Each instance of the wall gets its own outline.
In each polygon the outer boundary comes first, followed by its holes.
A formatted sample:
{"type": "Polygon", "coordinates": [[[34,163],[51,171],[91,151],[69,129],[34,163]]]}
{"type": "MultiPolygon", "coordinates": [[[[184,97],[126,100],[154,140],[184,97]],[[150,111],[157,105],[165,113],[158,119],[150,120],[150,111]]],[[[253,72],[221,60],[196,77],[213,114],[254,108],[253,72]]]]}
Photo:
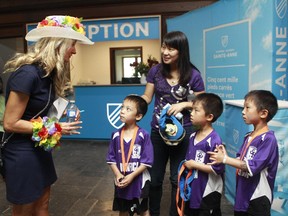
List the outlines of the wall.
{"type": "Polygon", "coordinates": [[[97,42],[92,46],[77,44],[77,53],[72,59],[72,69],[71,76],[72,84],[75,85],[83,83],[88,83],[92,81],[96,82],[96,84],[110,84],[110,66],[109,51],[111,47],[117,47],[142,46],[143,52],[143,58],[144,62],[147,62],[148,55],[151,55],[160,61],[160,40],[132,40],[130,41],[117,41],[101,42],[97,42]]]}
{"type": "MultiPolygon", "coordinates": [[[[218,0],[193,0],[189,1],[185,0],[173,1],[169,0],[163,1],[139,0],[89,0],[85,1],[79,0],[54,0],[50,1],[46,0],[15,0],[11,1],[1,1],[0,6],[0,47],[2,43],[7,38],[12,40],[18,37],[24,39],[26,32],[26,23],[37,23],[47,15],[56,14],[67,14],[84,18],[85,19],[92,19],[118,17],[126,17],[146,15],[161,15],[161,34],[166,34],[166,19],[209,5],[218,0]],[[57,7],[54,6],[56,2],[57,7]]],[[[73,58],[73,71],[71,75],[72,83],[75,84],[81,81],[93,80],[100,84],[110,84],[109,55],[101,55],[101,53],[108,53],[109,49],[104,49],[101,43],[96,43],[93,47],[77,48],[78,55],[73,58]],[[88,54],[84,56],[80,53],[89,53],[89,58],[87,58],[88,54]],[[94,61],[89,62],[90,56],[94,61]],[[97,58],[93,58],[96,54],[97,58]]],[[[150,54],[160,60],[159,47],[153,43],[146,48],[149,51],[143,50],[143,58],[150,54]]],[[[11,57],[10,53],[5,53],[1,52],[1,60],[5,63],[7,59],[11,57]]],[[[26,42],[22,41],[24,48],[21,52],[26,50],[26,42]]],[[[118,43],[113,47],[119,47],[118,43]]]]}
{"type": "Polygon", "coordinates": [[[195,9],[209,5],[218,0],[180,0],[176,1],[170,0],[153,1],[149,0],[87,0],[84,1],[80,0],[51,0],[53,1],[45,0],[14,0],[6,1],[2,0],[0,4],[0,38],[17,37],[24,37],[25,33],[25,24],[38,22],[46,16],[55,14],[57,15],[66,14],[85,18],[86,19],[90,19],[112,17],[135,16],[146,15],[153,15],[158,14],[162,16],[162,21],[163,31],[166,32],[166,26],[165,19],[176,16],[195,9]]]}
{"type": "Polygon", "coordinates": [[[4,85],[4,92],[5,94],[6,85],[7,79],[8,81],[9,74],[5,73],[6,74],[2,74],[4,65],[10,57],[11,58],[15,53],[16,52],[23,52],[24,50],[24,42],[23,38],[14,38],[12,39],[9,38],[5,39],[1,39],[0,42],[0,75],[3,81],[4,85]]]}

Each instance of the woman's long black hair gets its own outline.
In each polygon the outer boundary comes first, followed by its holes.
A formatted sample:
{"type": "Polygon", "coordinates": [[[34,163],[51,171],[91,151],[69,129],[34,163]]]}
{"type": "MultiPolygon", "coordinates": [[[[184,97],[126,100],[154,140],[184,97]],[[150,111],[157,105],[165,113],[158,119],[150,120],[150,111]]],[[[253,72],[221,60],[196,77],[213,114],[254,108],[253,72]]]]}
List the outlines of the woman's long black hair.
{"type": "MultiPolygon", "coordinates": [[[[167,33],[163,38],[163,42],[161,43],[167,46],[178,50],[179,54],[177,65],[177,67],[180,72],[179,84],[182,86],[186,86],[189,82],[191,78],[191,68],[194,68],[199,71],[190,61],[190,56],[188,39],[184,33],[180,31],[174,31],[167,33]]],[[[170,65],[168,64],[163,63],[163,68],[162,73],[165,77],[169,78],[171,77],[170,72],[170,65]]]]}

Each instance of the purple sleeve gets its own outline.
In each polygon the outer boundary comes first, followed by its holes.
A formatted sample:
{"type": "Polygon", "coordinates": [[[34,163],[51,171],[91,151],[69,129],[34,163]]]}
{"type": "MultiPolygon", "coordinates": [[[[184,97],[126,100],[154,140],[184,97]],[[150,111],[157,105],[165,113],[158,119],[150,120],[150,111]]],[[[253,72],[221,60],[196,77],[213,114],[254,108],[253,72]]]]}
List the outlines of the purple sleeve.
{"type": "Polygon", "coordinates": [[[153,66],[149,71],[147,75],[146,79],[148,83],[154,83],[154,78],[156,73],[159,69],[161,66],[161,64],[156,64],[158,65],[153,66]]]}
{"type": "Polygon", "coordinates": [[[112,133],[112,137],[110,141],[107,154],[106,158],[106,162],[110,164],[115,163],[117,163],[116,155],[117,147],[117,143],[115,138],[114,140],[115,134],[116,133],[112,133]]]}
{"type": "MultiPolygon", "coordinates": [[[[255,175],[261,172],[264,168],[269,167],[273,169],[277,169],[278,159],[279,158],[278,151],[277,141],[274,135],[272,135],[268,133],[267,132],[263,140],[260,145],[257,145],[257,151],[254,156],[254,157],[250,159],[248,157],[248,163],[250,171],[255,175]]],[[[247,156],[251,155],[253,154],[248,154],[249,148],[246,155],[247,156]]],[[[253,142],[253,140],[251,144],[250,146],[252,146],[253,142]]]]}
{"type": "Polygon", "coordinates": [[[203,80],[200,72],[197,70],[193,68],[192,71],[192,78],[190,82],[190,86],[191,86],[193,91],[196,92],[206,91],[205,90],[204,82],[203,80]]]}
{"type": "Polygon", "coordinates": [[[154,159],[154,155],[152,143],[150,137],[150,136],[147,131],[141,130],[142,131],[144,136],[143,151],[141,156],[140,163],[145,165],[151,167],[153,163],[154,159]]]}

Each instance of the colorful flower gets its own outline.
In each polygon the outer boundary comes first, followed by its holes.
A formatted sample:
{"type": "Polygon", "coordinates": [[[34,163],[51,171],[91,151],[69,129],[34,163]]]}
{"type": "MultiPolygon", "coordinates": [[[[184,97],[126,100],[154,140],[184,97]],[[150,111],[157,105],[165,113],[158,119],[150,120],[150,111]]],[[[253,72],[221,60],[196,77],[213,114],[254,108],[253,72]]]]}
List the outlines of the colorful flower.
{"type": "Polygon", "coordinates": [[[60,146],[60,140],[62,135],[61,133],[62,129],[56,118],[49,118],[47,116],[43,117],[43,119],[40,117],[31,120],[33,127],[33,131],[32,140],[35,141],[35,147],[39,146],[44,148],[44,150],[49,151],[50,151],[60,146]]]}
{"type": "Polygon", "coordinates": [[[69,16],[64,16],[64,19],[61,15],[61,17],[57,16],[53,17],[49,16],[51,17],[46,17],[45,19],[38,23],[38,24],[37,28],[42,27],[51,26],[55,26],[67,28],[70,28],[77,32],[82,34],[85,35],[84,27],[82,23],[82,18],[73,17],[69,16]]]}

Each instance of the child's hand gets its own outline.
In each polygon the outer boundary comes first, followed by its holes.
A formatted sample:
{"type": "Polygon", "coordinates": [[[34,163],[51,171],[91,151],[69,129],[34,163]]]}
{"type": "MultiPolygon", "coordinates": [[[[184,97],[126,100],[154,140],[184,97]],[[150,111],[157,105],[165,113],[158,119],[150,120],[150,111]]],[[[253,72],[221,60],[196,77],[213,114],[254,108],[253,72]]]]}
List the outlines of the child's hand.
{"type": "Polygon", "coordinates": [[[121,187],[121,183],[124,178],[124,176],[122,175],[118,175],[120,176],[116,176],[114,180],[115,184],[117,187],[121,187]]]}
{"type": "Polygon", "coordinates": [[[119,187],[124,188],[128,186],[133,181],[134,177],[130,174],[128,175],[127,175],[121,180],[120,185],[119,187]]]}
{"type": "Polygon", "coordinates": [[[195,169],[195,163],[198,163],[194,160],[190,159],[191,160],[186,161],[184,164],[185,167],[190,170],[195,169]]]}
{"type": "Polygon", "coordinates": [[[224,145],[219,145],[215,148],[214,152],[207,152],[210,156],[210,158],[209,159],[213,161],[210,163],[206,163],[210,165],[224,163],[226,162],[224,161],[226,157],[227,153],[225,148],[224,145]]]}

